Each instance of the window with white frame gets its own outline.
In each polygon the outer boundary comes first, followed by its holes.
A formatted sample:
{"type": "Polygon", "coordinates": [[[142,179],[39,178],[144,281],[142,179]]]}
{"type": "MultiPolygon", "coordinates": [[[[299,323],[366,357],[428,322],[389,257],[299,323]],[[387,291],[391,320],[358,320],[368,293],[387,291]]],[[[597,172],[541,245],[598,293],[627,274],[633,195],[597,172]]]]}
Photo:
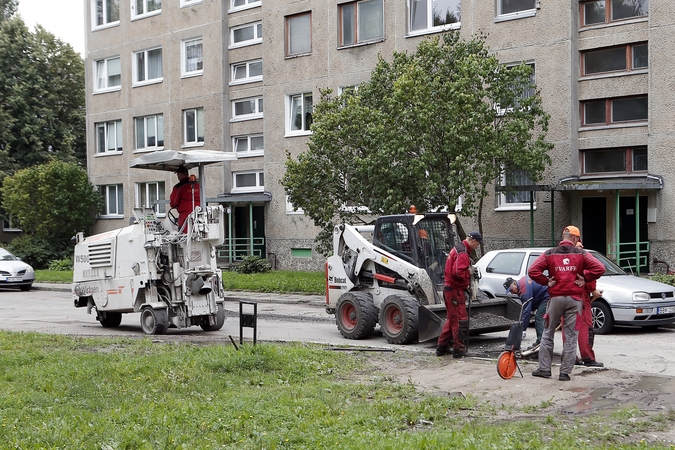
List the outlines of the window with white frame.
{"type": "Polygon", "coordinates": [[[95,124],[96,134],[96,148],[97,154],[115,153],[119,153],[123,151],[122,142],[122,120],[115,120],[117,121],[112,121],[97,123],[95,124]]]}
{"type": "Polygon", "coordinates": [[[201,3],[202,3],[203,0],[180,0],[180,7],[186,7],[201,3]]]}
{"type": "Polygon", "coordinates": [[[93,18],[92,22],[95,28],[108,26],[120,23],[119,22],[119,0],[92,0],[92,8],[93,18]]]}
{"type": "Polygon", "coordinates": [[[339,5],[339,16],[340,46],[348,46],[373,41],[378,41],[384,38],[384,21],[383,0],[363,0],[339,5]]]}
{"type": "Polygon", "coordinates": [[[262,64],[262,59],[255,60],[236,63],[231,64],[231,80],[230,84],[243,84],[245,83],[262,81],[263,77],[262,64]]]}
{"type": "Polygon", "coordinates": [[[260,97],[245,98],[232,101],[232,121],[248,120],[252,119],[263,118],[263,99],[261,95],[260,97]]]}
{"type": "Polygon", "coordinates": [[[311,53],[311,13],[309,12],[286,17],[286,56],[297,56],[311,53]]]}
{"type": "Polygon", "coordinates": [[[162,81],[163,77],[162,56],[162,47],[136,52],[134,54],[133,60],[134,84],[137,85],[147,84],[162,81]]]}
{"type": "Polygon", "coordinates": [[[450,29],[459,28],[461,20],[461,0],[408,0],[409,24],[409,34],[421,34],[439,31],[445,29],[450,29]]]}
{"type": "Polygon", "coordinates": [[[133,0],[131,7],[132,20],[135,19],[157,14],[161,12],[161,0],[133,0]]]}
{"type": "Polygon", "coordinates": [[[232,193],[253,192],[260,192],[264,191],[264,174],[262,170],[258,171],[251,171],[233,172],[233,186],[232,193]]]}
{"type": "MultiPolygon", "coordinates": [[[[520,108],[522,100],[528,99],[536,94],[535,64],[531,62],[525,63],[531,70],[528,79],[518,79],[512,87],[516,97],[513,101],[503,101],[495,105],[498,115],[504,115],[505,113],[512,112],[516,109],[520,108]]],[[[516,65],[506,65],[507,70],[516,65]]]]}
{"type": "Polygon", "coordinates": [[[310,127],[312,122],[313,106],[313,100],[312,93],[302,93],[304,94],[299,94],[287,96],[286,135],[305,135],[310,133],[310,127]]]}
{"type": "Polygon", "coordinates": [[[250,135],[236,136],[232,138],[233,140],[233,148],[238,158],[239,157],[243,157],[262,156],[264,153],[264,139],[263,134],[252,134],[250,135]]]}
{"type": "Polygon", "coordinates": [[[498,20],[507,20],[534,16],[536,13],[536,4],[537,0],[497,0],[497,9],[496,14],[498,20]]]}
{"type": "Polygon", "coordinates": [[[124,215],[124,205],[123,184],[117,184],[115,185],[102,185],[98,186],[99,193],[101,194],[103,201],[100,213],[101,217],[106,218],[122,218],[124,215]]]}
{"type": "Polygon", "coordinates": [[[136,183],[135,208],[152,208],[160,218],[166,214],[166,203],[157,203],[165,200],[165,181],[160,181],[158,182],[146,182],[136,183]]]}
{"type": "Polygon", "coordinates": [[[230,12],[260,6],[263,2],[260,0],[230,0],[230,12]]]}
{"type": "MultiPolygon", "coordinates": [[[[517,191],[500,191],[498,199],[498,210],[522,210],[530,208],[531,191],[517,191]]],[[[502,175],[500,182],[501,186],[516,186],[533,185],[528,173],[522,169],[516,168],[511,169],[506,169],[502,175]]],[[[536,192],[532,191],[534,203],[534,207],[536,210],[536,192]]]]}
{"type": "Polygon", "coordinates": [[[5,232],[19,232],[23,231],[23,230],[16,221],[10,214],[8,217],[2,217],[2,226],[3,226],[2,230],[5,232]]]}
{"type": "Polygon", "coordinates": [[[192,109],[183,110],[183,128],[184,144],[188,146],[193,145],[202,145],[204,141],[204,108],[194,108],[192,109]]]}
{"type": "Polygon", "coordinates": [[[119,90],[121,85],[121,69],[120,56],[95,61],[95,92],[101,92],[115,90],[119,90]]]}
{"type": "Polygon", "coordinates": [[[287,194],[286,197],[286,201],[285,199],[286,209],[286,214],[304,214],[304,210],[301,208],[297,208],[291,203],[289,199],[290,198],[287,194]]]}
{"type": "Polygon", "coordinates": [[[155,150],[162,149],[164,145],[163,126],[163,115],[160,114],[134,118],[135,122],[136,150],[155,150]]]}
{"type": "Polygon", "coordinates": [[[262,22],[256,22],[230,28],[230,47],[237,47],[262,43],[262,22]]]}
{"type": "Polygon", "coordinates": [[[182,76],[192,76],[201,75],[203,72],[203,44],[201,36],[200,38],[196,38],[182,41],[181,51],[182,57],[182,63],[181,67],[182,71],[182,76]]]}

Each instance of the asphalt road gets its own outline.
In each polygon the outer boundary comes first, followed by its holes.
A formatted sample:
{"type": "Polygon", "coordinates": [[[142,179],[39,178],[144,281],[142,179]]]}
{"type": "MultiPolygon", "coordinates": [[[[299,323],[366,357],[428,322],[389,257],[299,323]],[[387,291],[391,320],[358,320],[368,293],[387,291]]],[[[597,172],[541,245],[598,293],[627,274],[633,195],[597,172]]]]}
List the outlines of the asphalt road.
{"type": "MultiPolygon", "coordinates": [[[[0,288],[0,329],[14,331],[29,331],[77,336],[143,337],[139,313],[125,314],[119,327],[111,329],[102,327],[96,320],[94,314],[88,315],[85,308],[74,308],[70,292],[39,290],[24,292],[0,288]]],[[[357,341],[344,339],[336,328],[334,317],[327,314],[317,297],[308,297],[309,301],[298,303],[298,296],[277,296],[275,300],[271,298],[249,298],[242,294],[241,299],[257,301],[257,332],[256,337],[258,341],[291,341],[319,343],[337,347],[356,346],[372,350],[401,350],[402,346],[388,344],[377,330],[369,339],[357,341]]],[[[598,360],[613,369],[641,373],[675,376],[675,327],[664,327],[654,330],[618,326],[611,335],[596,336],[594,348],[598,360]]],[[[204,332],[198,327],[183,329],[169,329],[166,335],[151,337],[157,341],[186,340],[197,342],[240,342],[239,311],[240,303],[231,297],[225,306],[227,318],[223,328],[215,332],[204,332]]],[[[503,347],[507,332],[471,336],[470,347],[476,352],[485,354],[503,347]]],[[[431,352],[435,349],[434,341],[405,346],[406,350],[431,352]]],[[[253,328],[242,328],[244,340],[249,342],[253,337],[253,328]]],[[[534,330],[530,329],[524,343],[524,347],[534,340],[534,330]]],[[[253,305],[244,305],[244,313],[253,313],[253,305]]],[[[557,353],[562,349],[559,333],[556,343],[557,353]]]]}

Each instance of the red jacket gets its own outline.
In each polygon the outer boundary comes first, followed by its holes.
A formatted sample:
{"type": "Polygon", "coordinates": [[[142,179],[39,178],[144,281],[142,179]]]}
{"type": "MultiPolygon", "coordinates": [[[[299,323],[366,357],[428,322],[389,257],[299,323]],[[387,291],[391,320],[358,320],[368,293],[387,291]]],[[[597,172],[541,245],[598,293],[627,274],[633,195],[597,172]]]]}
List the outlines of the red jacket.
{"type": "Polygon", "coordinates": [[[170,196],[170,207],[177,209],[179,215],[178,220],[178,226],[181,227],[189,215],[193,210],[193,206],[200,206],[200,193],[199,184],[197,183],[192,184],[186,179],[175,185],[170,196]],[[192,190],[194,186],[194,195],[192,190]]]}
{"type": "Polygon", "coordinates": [[[577,278],[577,274],[582,275],[587,283],[595,281],[605,273],[605,266],[588,252],[575,246],[571,241],[563,240],[558,247],[547,250],[535,260],[529,269],[528,274],[536,283],[547,285],[550,277],[556,280],[556,284],[549,288],[550,297],[561,296],[570,296],[578,300],[582,298],[585,288],[577,286],[574,282],[577,278]],[[548,270],[549,276],[543,274],[544,270],[548,270]]]}
{"type": "Polygon", "coordinates": [[[457,250],[457,246],[453,247],[447,259],[444,274],[444,284],[453,288],[467,290],[470,284],[470,280],[471,270],[470,272],[471,261],[469,255],[466,249],[470,248],[468,243],[465,239],[462,243],[465,250],[458,252],[457,250]]]}

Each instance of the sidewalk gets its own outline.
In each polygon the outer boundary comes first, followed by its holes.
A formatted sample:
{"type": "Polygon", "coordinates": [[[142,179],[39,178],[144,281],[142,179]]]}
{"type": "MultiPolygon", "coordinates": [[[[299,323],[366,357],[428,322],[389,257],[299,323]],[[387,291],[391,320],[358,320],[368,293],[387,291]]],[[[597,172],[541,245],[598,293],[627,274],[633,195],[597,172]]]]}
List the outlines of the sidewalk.
{"type": "MultiPolygon", "coordinates": [[[[325,297],[322,295],[296,294],[290,293],[264,293],[244,291],[225,291],[224,296],[226,301],[237,302],[241,300],[262,303],[299,304],[306,304],[310,306],[325,307],[325,297]]],[[[63,292],[71,292],[71,284],[63,283],[34,283],[32,289],[63,292]]]]}

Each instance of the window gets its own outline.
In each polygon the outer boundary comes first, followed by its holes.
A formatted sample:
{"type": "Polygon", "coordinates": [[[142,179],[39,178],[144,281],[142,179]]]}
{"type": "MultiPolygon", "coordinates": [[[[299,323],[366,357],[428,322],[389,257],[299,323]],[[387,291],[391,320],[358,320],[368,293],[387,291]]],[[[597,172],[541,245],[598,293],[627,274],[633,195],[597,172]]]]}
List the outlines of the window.
{"type": "Polygon", "coordinates": [[[311,258],[312,256],[312,249],[310,248],[291,248],[291,257],[294,258],[311,258]]]}
{"type": "Polygon", "coordinates": [[[147,50],[134,53],[133,63],[134,79],[134,84],[147,84],[162,81],[163,74],[162,65],[162,48],[154,48],[156,49],[147,50]]]}
{"type": "Polygon", "coordinates": [[[628,45],[617,47],[590,50],[582,53],[582,63],[583,75],[592,75],[613,72],[620,72],[640,69],[644,69],[648,67],[648,46],[645,42],[640,44],[628,45]]]}
{"type": "Polygon", "coordinates": [[[525,256],[525,252],[512,252],[504,251],[498,253],[486,267],[486,272],[492,274],[515,275],[519,275],[520,273],[525,256]]]}
{"type": "Polygon", "coordinates": [[[120,89],[121,83],[121,71],[120,56],[99,60],[95,62],[95,72],[96,76],[95,85],[95,91],[100,92],[120,89]]]}
{"type": "Polygon", "coordinates": [[[132,19],[157,14],[161,12],[161,0],[134,0],[132,3],[132,19]]]}
{"type": "Polygon", "coordinates": [[[156,203],[165,200],[165,183],[161,181],[159,182],[136,183],[136,189],[135,208],[153,208],[157,215],[161,217],[165,215],[166,211],[166,203],[160,203],[155,206],[156,203]]]}
{"type": "Polygon", "coordinates": [[[304,214],[304,210],[301,208],[297,208],[290,202],[289,197],[287,194],[286,197],[285,201],[286,207],[286,214],[304,214]]]}
{"type": "Polygon", "coordinates": [[[588,150],[581,152],[582,174],[617,173],[624,173],[647,172],[647,146],[640,146],[632,148],[606,149],[588,150]]]}
{"type": "Polygon", "coordinates": [[[93,6],[92,10],[94,15],[93,23],[95,24],[95,28],[119,23],[119,0],[93,0],[93,6]]]}
{"type": "Polygon", "coordinates": [[[116,121],[112,121],[95,124],[96,132],[96,151],[98,154],[113,153],[111,152],[118,153],[123,151],[122,142],[122,123],[121,119],[116,121]]]}
{"type": "Polygon", "coordinates": [[[237,157],[263,156],[264,152],[264,138],[262,134],[256,134],[252,135],[238,136],[233,137],[233,148],[236,153],[237,157]]]}
{"type": "Polygon", "coordinates": [[[116,218],[122,218],[124,215],[123,184],[116,185],[107,185],[97,186],[102,197],[103,201],[102,207],[100,213],[101,217],[116,218]]]}
{"type": "Polygon", "coordinates": [[[648,101],[647,96],[642,96],[638,97],[631,97],[611,99],[594,100],[588,101],[582,103],[582,121],[583,125],[606,125],[625,122],[644,122],[648,120],[648,101]]]}
{"type": "MultiPolygon", "coordinates": [[[[530,98],[536,94],[535,63],[525,63],[531,70],[528,80],[517,78],[516,81],[512,87],[512,91],[515,95],[516,98],[510,99],[503,99],[500,103],[496,105],[497,114],[501,116],[509,112],[513,112],[515,107],[517,109],[521,107],[521,101],[530,98]]],[[[509,70],[516,65],[506,65],[506,69],[509,70]]]]}
{"type": "Polygon", "coordinates": [[[383,0],[364,0],[361,1],[339,5],[340,35],[340,46],[347,46],[370,41],[379,40],[384,38],[383,0]]]}
{"type": "Polygon", "coordinates": [[[533,14],[535,10],[536,6],[536,0],[497,0],[497,15],[500,16],[507,15],[511,15],[517,17],[522,17],[524,12],[529,12],[528,16],[533,14]]]}
{"type": "MultiPolygon", "coordinates": [[[[500,191],[498,201],[498,210],[517,210],[530,209],[530,205],[531,191],[500,191]]],[[[528,173],[520,168],[505,170],[501,177],[501,186],[512,186],[533,185],[528,173]]],[[[536,208],[536,192],[532,192],[534,203],[534,208],[536,208]]]]}
{"type": "Polygon", "coordinates": [[[409,27],[410,33],[414,34],[451,28],[459,28],[461,17],[461,0],[409,0],[409,27]]]}
{"type": "Polygon", "coordinates": [[[264,189],[264,173],[261,171],[255,171],[251,172],[233,172],[233,186],[232,193],[243,192],[262,192],[264,189]]]}
{"type": "Polygon", "coordinates": [[[236,47],[255,44],[262,42],[262,22],[257,22],[236,27],[232,27],[230,30],[231,47],[236,47]]]}
{"type": "Polygon", "coordinates": [[[202,3],[203,0],[181,0],[180,3],[180,7],[182,7],[193,6],[191,5],[202,3]]]}
{"type": "Polygon", "coordinates": [[[163,148],[164,144],[163,133],[163,117],[162,113],[157,115],[153,115],[135,118],[136,144],[136,150],[155,150],[163,148]]]}
{"type": "Polygon", "coordinates": [[[287,135],[302,135],[309,134],[312,121],[313,106],[312,93],[304,93],[287,97],[287,120],[286,129],[287,135]]]}
{"type": "Polygon", "coordinates": [[[257,118],[263,118],[263,97],[252,97],[254,98],[249,98],[232,101],[233,115],[232,121],[256,119],[257,118]]]}
{"type": "Polygon", "coordinates": [[[183,111],[183,124],[184,128],[183,132],[185,145],[199,145],[204,143],[204,112],[203,108],[187,109],[183,111]]]}
{"type": "Polygon", "coordinates": [[[307,54],[311,52],[311,13],[304,13],[297,15],[286,17],[286,56],[291,56],[307,54]]]}
{"type": "Polygon", "coordinates": [[[7,217],[2,217],[2,230],[5,232],[19,232],[23,231],[23,230],[13,217],[10,215],[7,217]]]}
{"type": "Polygon", "coordinates": [[[252,60],[254,61],[249,61],[231,64],[231,80],[230,84],[242,84],[252,82],[262,81],[263,76],[262,67],[262,60],[252,60]]]}
{"type": "Polygon", "coordinates": [[[582,26],[586,26],[609,23],[615,21],[638,17],[647,16],[648,12],[649,0],[596,0],[580,3],[582,26]]]}
{"type": "Polygon", "coordinates": [[[230,11],[240,10],[258,6],[262,4],[262,0],[230,0],[230,11]]]}
{"type": "Polygon", "coordinates": [[[203,49],[202,38],[196,38],[190,40],[182,41],[181,54],[182,52],[182,76],[190,76],[201,75],[203,72],[203,49]]]}

